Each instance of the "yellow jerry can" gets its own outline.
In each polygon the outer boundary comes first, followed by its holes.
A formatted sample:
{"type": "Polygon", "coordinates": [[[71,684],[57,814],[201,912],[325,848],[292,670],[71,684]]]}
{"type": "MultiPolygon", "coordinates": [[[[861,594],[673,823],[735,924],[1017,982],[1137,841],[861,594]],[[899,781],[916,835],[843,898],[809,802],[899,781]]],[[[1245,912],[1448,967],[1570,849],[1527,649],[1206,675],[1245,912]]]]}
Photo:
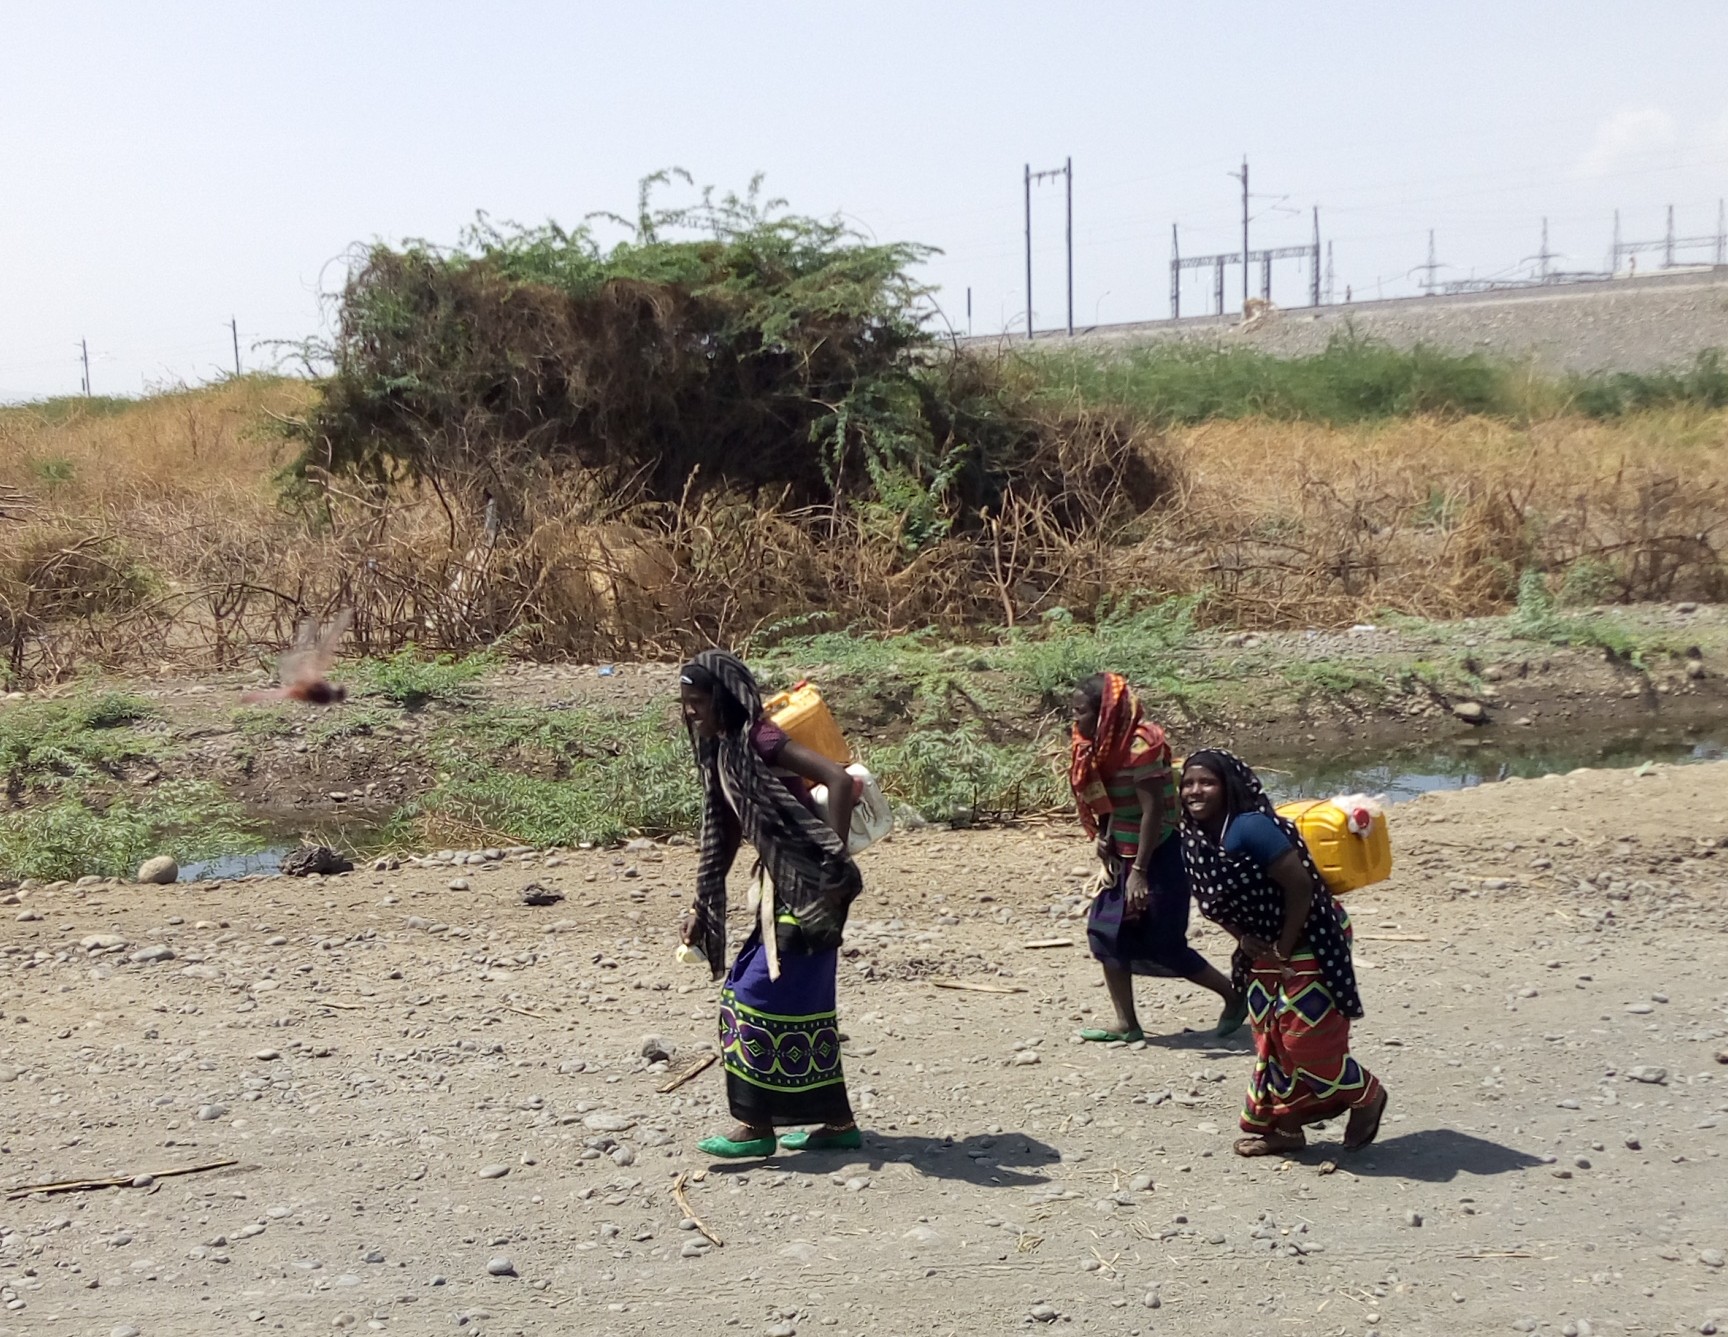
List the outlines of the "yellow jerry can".
{"type": "Polygon", "coordinates": [[[851,749],[843,733],[816,688],[802,680],[789,691],[780,693],[764,701],[763,708],[768,717],[794,741],[843,766],[852,763],[851,749]]]}
{"type": "Polygon", "coordinates": [[[1278,806],[1278,813],[1295,823],[1320,873],[1334,894],[1343,894],[1386,880],[1393,871],[1388,819],[1380,805],[1360,795],[1333,799],[1292,801],[1278,806]]]}

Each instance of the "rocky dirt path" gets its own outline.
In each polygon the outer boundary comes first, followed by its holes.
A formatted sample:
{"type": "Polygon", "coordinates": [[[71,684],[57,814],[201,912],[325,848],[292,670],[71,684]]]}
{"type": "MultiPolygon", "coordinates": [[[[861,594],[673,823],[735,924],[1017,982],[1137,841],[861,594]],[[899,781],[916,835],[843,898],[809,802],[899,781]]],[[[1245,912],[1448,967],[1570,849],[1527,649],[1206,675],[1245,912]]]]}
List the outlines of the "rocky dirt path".
{"type": "Polygon", "coordinates": [[[319,1332],[886,1334],[1056,1330],[1107,1333],[1709,1333],[1728,1322],[1723,1151],[1728,1140],[1728,764],[1520,781],[1427,797],[1394,810],[1400,872],[1352,901],[1367,1008],[1356,1049],[1385,1079],[1394,1101],[1377,1147],[1349,1156],[1330,1130],[1297,1160],[1241,1162],[1228,1152],[1249,1057],[1245,1042],[1211,1042],[1212,1000],[1187,986],[1144,982],[1145,1046],[1082,1046],[1074,1032],[1108,1006],[1083,942],[1084,841],[1069,827],[899,837],[871,852],[840,981],[849,1081],[869,1135],[862,1153],[786,1154],[763,1163],[711,1165],[692,1145],[725,1121],[717,1068],[668,1095],[657,1090],[714,1039],[714,988],[672,960],[672,927],[692,880],[688,847],[525,855],[314,879],[8,893],[0,953],[0,1182],[10,1187],[88,1176],[141,1177],[136,1186],[8,1200],[0,1214],[0,1334],[319,1332]],[[684,1174],[690,1207],[724,1246],[691,1229],[670,1188],[684,1174]],[[551,908],[521,904],[530,880],[566,895],[551,908]],[[1014,992],[944,990],[938,977],[1014,992]],[[177,1178],[162,1172],[224,1161],[233,1165],[177,1178]]]}

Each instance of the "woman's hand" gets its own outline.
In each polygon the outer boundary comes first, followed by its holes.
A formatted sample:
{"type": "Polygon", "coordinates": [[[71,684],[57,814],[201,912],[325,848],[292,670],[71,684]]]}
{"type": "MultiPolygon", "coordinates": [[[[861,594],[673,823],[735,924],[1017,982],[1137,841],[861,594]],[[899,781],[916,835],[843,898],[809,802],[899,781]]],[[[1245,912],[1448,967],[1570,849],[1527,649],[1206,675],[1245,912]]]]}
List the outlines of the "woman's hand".
{"type": "Polygon", "coordinates": [[[1131,866],[1126,881],[1124,904],[1124,918],[1129,919],[1138,919],[1146,913],[1150,900],[1150,887],[1146,871],[1137,866],[1131,866]]]}
{"type": "Polygon", "coordinates": [[[1107,831],[1101,831],[1095,842],[1095,854],[1101,864],[1108,871],[1114,872],[1116,867],[1117,859],[1112,839],[1107,831]]]}
{"type": "Polygon", "coordinates": [[[1239,939],[1239,945],[1253,960],[1279,959],[1276,946],[1271,942],[1250,934],[1243,934],[1239,939]]]}
{"type": "Polygon", "coordinates": [[[698,922],[697,911],[693,908],[686,911],[681,920],[679,928],[680,940],[684,946],[694,946],[696,929],[698,922]]]}

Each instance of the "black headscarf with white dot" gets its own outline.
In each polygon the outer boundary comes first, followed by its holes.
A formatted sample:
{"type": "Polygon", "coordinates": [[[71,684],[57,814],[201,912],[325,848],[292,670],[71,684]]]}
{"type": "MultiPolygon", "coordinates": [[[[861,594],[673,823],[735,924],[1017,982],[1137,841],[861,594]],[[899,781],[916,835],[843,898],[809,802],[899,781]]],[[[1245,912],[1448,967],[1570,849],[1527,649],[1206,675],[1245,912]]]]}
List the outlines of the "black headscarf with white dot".
{"type": "MultiPolygon", "coordinates": [[[[1338,1010],[1351,1019],[1363,1017],[1343,911],[1327,888],[1295,824],[1278,814],[1255,773],[1245,762],[1224,750],[1206,750],[1189,755],[1183,767],[1199,766],[1220,777],[1226,816],[1217,841],[1184,812],[1181,829],[1183,854],[1196,903],[1207,918],[1233,932],[1276,942],[1283,930],[1285,893],[1258,863],[1248,856],[1227,853],[1221,846],[1230,822],[1245,813],[1258,812],[1273,820],[1287,837],[1314,881],[1315,893],[1302,938],[1314,952],[1338,1010]]],[[[1245,993],[1252,961],[1239,946],[1232,959],[1233,984],[1245,993]]]]}

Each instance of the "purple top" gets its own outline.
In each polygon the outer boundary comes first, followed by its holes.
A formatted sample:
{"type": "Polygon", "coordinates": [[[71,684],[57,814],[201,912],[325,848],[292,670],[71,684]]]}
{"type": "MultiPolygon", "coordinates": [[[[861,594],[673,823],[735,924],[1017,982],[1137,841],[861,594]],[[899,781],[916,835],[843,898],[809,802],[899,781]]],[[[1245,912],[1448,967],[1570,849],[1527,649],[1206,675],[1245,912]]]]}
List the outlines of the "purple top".
{"type": "Polygon", "coordinates": [[[752,728],[749,741],[756,752],[793,795],[812,813],[819,815],[809,782],[802,776],[777,764],[785,747],[791,740],[787,733],[767,717],[763,715],[752,728]]]}

